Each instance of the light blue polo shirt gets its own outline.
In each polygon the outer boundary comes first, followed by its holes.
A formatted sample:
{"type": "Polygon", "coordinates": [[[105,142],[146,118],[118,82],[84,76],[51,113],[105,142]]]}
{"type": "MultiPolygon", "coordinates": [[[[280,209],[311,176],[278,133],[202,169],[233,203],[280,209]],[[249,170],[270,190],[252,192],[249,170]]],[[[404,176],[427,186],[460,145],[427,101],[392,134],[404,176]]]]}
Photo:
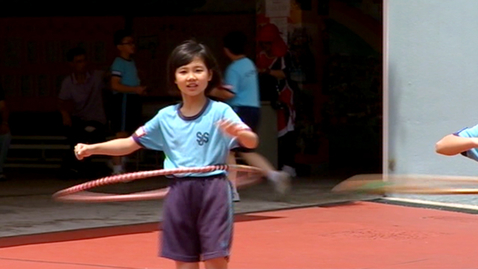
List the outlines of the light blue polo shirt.
{"type": "MultiPolygon", "coordinates": [[[[161,151],[165,152],[164,168],[168,169],[190,167],[201,167],[215,165],[226,164],[228,155],[230,150],[238,146],[237,139],[229,136],[219,129],[216,124],[220,120],[228,120],[232,122],[243,124],[241,120],[228,104],[208,99],[208,102],[197,116],[187,117],[180,112],[181,104],[173,105],[163,108],[150,120],[133,134],[133,139],[144,148],[161,151]]],[[[224,173],[224,171],[215,171],[207,173],[175,175],[178,176],[194,176],[201,177],[214,175],[224,173]]]]}
{"type": "Polygon", "coordinates": [[[111,67],[111,74],[112,76],[116,76],[121,78],[120,83],[123,85],[128,86],[132,86],[132,87],[141,85],[140,84],[140,79],[139,79],[137,70],[136,65],[133,59],[129,60],[127,60],[121,57],[116,57],[111,67]]]}
{"type": "Polygon", "coordinates": [[[230,85],[235,95],[234,97],[226,101],[230,106],[235,107],[243,106],[254,107],[260,108],[260,99],[258,75],[257,72],[256,67],[253,61],[246,57],[233,61],[226,69],[225,74],[225,84],[230,85]]]}
{"type": "MultiPolygon", "coordinates": [[[[123,85],[133,87],[140,86],[140,81],[137,70],[136,65],[133,59],[128,60],[121,57],[116,57],[111,67],[111,75],[113,76],[120,77],[120,83],[123,85]]],[[[114,94],[122,94],[121,113],[121,130],[125,130],[126,126],[126,118],[128,97],[137,93],[125,93],[113,91],[114,94]]]]}

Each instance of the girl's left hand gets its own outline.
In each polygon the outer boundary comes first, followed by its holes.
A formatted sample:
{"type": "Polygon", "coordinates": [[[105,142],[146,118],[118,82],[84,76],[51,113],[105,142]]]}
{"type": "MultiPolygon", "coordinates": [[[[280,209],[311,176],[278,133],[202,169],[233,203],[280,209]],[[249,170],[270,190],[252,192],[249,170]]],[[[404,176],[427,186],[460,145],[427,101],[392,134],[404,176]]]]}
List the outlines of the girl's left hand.
{"type": "Polygon", "coordinates": [[[240,131],[249,130],[249,128],[244,124],[240,124],[236,123],[226,120],[220,120],[217,124],[220,129],[225,133],[233,137],[237,137],[238,136],[240,131]]]}

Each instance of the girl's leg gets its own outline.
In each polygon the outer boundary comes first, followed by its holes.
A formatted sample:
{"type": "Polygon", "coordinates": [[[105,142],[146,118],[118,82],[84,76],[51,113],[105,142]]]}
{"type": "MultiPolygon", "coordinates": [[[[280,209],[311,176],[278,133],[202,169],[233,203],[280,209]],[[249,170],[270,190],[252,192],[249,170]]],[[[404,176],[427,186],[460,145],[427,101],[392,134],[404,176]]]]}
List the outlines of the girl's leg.
{"type": "Polygon", "coordinates": [[[230,253],[232,243],[233,229],[233,206],[231,196],[231,183],[222,175],[217,177],[204,180],[203,189],[204,196],[202,201],[201,212],[197,221],[197,228],[200,235],[201,257],[205,262],[206,269],[215,268],[221,269],[226,268],[230,253]]]}
{"type": "Polygon", "coordinates": [[[205,261],[205,268],[208,269],[227,269],[228,267],[228,260],[224,257],[219,257],[221,258],[216,258],[208,260],[205,261]]]}
{"type": "Polygon", "coordinates": [[[201,182],[196,179],[171,179],[169,191],[163,205],[163,211],[162,232],[160,238],[160,256],[175,261],[177,268],[194,269],[198,269],[200,260],[201,246],[197,230],[197,217],[199,214],[199,208],[193,205],[201,204],[202,200],[201,187],[201,182]]]}
{"type": "Polygon", "coordinates": [[[176,268],[179,269],[199,269],[199,263],[196,262],[192,263],[177,261],[176,262],[176,268]]]}

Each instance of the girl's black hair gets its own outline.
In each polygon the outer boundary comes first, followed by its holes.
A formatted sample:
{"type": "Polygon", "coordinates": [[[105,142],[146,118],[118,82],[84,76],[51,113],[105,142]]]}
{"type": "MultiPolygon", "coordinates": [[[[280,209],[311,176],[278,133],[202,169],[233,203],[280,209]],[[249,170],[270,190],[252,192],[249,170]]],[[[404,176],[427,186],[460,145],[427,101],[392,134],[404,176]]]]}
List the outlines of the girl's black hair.
{"type": "Polygon", "coordinates": [[[170,55],[168,61],[167,70],[168,84],[171,89],[177,89],[177,85],[175,83],[175,74],[176,70],[180,67],[188,64],[192,62],[196,57],[201,59],[204,63],[209,72],[212,72],[212,78],[209,82],[204,93],[208,94],[212,89],[221,85],[222,81],[222,77],[216,60],[209,48],[205,45],[196,41],[191,39],[183,42],[174,49],[170,55]]]}

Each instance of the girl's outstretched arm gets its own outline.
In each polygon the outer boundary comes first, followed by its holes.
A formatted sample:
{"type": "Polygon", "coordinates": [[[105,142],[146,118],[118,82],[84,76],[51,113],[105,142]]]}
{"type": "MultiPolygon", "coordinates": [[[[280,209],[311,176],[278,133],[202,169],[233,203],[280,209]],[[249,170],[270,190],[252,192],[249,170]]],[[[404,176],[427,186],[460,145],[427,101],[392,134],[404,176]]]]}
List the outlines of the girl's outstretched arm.
{"type": "Polygon", "coordinates": [[[101,155],[118,156],[122,156],[127,155],[141,148],[141,146],[134,141],[132,137],[125,138],[116,139],[101,143],[93,144],[77,144],[75,147],[75,154],[79,160],[92,155],[101,155]]]}
{"type": "Polygon", "coordinates": [[[471,149],[478,147],[478,138],[461,137],[454,134],[449,134],[437,142],[435,148],[437,153],[450,156],[462,153],[471,149]]]}

